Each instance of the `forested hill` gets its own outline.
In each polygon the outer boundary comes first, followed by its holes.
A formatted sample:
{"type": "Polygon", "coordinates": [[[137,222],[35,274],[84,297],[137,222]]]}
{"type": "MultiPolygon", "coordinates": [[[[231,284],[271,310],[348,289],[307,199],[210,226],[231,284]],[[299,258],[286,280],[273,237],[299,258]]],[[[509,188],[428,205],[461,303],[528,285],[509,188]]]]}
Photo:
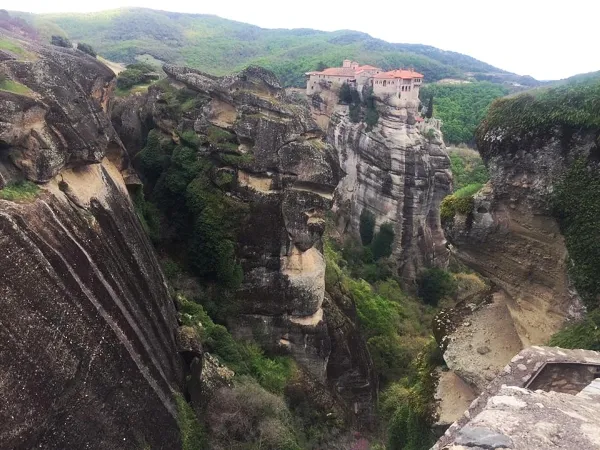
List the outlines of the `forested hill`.
{"type": "Polygon", "coordinates": [[[273,70],[287,86],[301,86],[304,82],[304,72],[316,69],[321,66],[338,66],[345,57],[389,69],[399,67],[413,67],[424,74],[427,81],[434,81],[446,78],[472,78],[497,82],[515,82],[526,85],[537,85],[536,80],[507,72],[466,55],[420,44],[392,44],[359,32],[346,30],[326,32],[309,29],[266,29],[209,15],[175,13],[139,8],[128,8],[87,14],[61,14],[39,15],[15,13],[31,22],[46,39],[52,34],[63,34],[75,41],[84,41],[92,45],[102,56],[117,62],[131,63],[141,59],[189,65],[217,75],[222,75],[240,70],[250,64],[257,64],[273,70]]]}

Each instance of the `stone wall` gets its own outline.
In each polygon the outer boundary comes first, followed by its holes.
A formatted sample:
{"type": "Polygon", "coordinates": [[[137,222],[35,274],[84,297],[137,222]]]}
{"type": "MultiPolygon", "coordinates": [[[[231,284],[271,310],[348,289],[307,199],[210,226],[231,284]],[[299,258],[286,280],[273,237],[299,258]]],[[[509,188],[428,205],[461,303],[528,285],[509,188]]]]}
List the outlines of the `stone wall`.
{"type": "Polygon", "coordinates": [[[600,367],[600,353],[582,350],[568,350],[556,348],[534,346],[524,350],[514,357],[497,378],[490,383],[459,420],[453,424],[431,450],[456,450],[488,448],[493,449],[499,448],[521,450],[556,448],[600,449],[600,404],[596,398],[581,389],[586,381],[590,384],[600,367]]]}

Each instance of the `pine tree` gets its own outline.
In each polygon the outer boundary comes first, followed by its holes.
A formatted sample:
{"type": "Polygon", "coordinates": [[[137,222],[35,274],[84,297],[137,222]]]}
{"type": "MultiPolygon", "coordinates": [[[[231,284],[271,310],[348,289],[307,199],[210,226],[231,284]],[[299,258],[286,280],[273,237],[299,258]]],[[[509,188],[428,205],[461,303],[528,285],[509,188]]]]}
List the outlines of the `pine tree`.
{"type": "Polygon", "coordinates": [[[426,113],[426,118],[432,118],[433,114],[433,96],[431,96],[429,100],[429,101],[426,113]]]}

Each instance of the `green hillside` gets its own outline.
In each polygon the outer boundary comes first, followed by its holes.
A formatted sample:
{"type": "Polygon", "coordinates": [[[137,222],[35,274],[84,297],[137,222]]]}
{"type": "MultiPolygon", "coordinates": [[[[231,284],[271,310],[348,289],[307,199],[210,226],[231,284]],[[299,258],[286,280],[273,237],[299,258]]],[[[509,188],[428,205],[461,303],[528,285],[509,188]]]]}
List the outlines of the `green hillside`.
{"type": "Polygon", "coordinates": [[[425,85],[421,90],[420,95],[422,101],[426,106],[430,97],[434,96],[434,117],[442,120],[442,130],[446,143],[452,144],[467,143],[473,143],[475,129],[484,117],[489,107],[494,100],[508,94],[509,90],[504,86],[487,82],[475,82],[462,84],[441,84],[437,83],[425,85]]]}
{"type": "Polygon", "coordinates": [[[128,8],[87,14],[58,14],[38,15],[15,13],[31,22],[45,36],[62,32],[75,41],[84,41],[92,45],[100,55],[116,62],[131,63],[137,60],[161,61],[189,65],[217,75],[227,74],[253,64],[261,65],[274,71],[287,86],[302,86],[304,82],[303,72],[316,69],[320,63],[330,66],[338,66],[345,57],[389,69],[399,67],[413,67],[424,74],[427,81],[434,81],[446,78],[472,78],[535,84],[533,79],[512,74],[460,53],[445,51],[430,46],[414,44],[392,44],[355,31],[324,32],[310,29],[266,29],[209,15],[175,13],[139,8],[128,8]]]}

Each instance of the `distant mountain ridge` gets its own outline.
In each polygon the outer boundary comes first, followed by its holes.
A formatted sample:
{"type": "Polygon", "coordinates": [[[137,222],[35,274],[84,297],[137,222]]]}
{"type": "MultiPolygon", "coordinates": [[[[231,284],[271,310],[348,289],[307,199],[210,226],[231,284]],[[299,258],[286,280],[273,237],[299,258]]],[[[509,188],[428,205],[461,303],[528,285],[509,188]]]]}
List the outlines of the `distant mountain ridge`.
{"type": "Polygon", "coordinates": [[[104,57],[121,63],[131,63],[139,59],[189,65],[217,75],[238,71],[251,64],[261,65],[274,71],[286,86],[301,86],[304,82],[304,72],[316,69],[319,65],[338,66],[345,57],[388,69],[399,67],[412,67],[425,75],[426,81],[435,81],[446,78],[485,80],[501,83],[516,83],[534,87],[540,83],[531,77],[521,76],[499,69],[469,56],[425,45],[389,43],[361,32],[346,30],[327,32],[309,29],[267,29],[210,15],[178,13],[139,8],[124,8],[87,14],[45,14],[13,13],[26,19],[45,37],[54,34],[66,34],[71,40],[88,42],[104,57]]]}

